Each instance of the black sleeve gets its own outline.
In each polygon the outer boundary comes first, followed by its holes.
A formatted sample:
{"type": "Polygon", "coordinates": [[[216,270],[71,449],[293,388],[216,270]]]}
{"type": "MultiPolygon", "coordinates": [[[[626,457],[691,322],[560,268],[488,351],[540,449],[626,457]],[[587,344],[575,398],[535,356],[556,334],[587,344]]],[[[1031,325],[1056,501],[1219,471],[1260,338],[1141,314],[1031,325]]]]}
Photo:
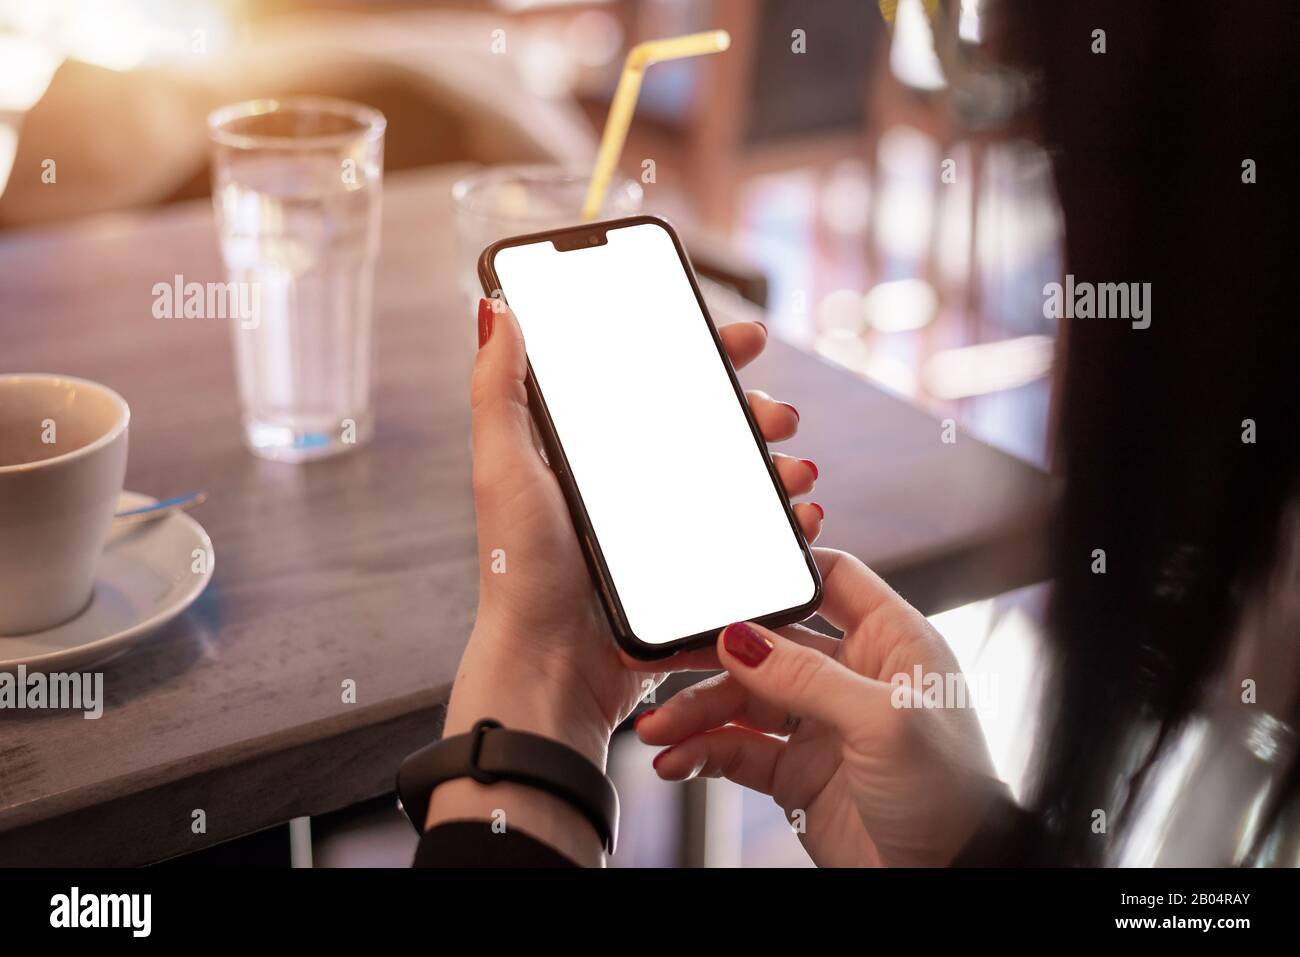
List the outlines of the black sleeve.
{"type": "Polygon", "coordinates": [[[1008,793],[995,802],[980,828],[952,862],[952,867],[1039,867],[1056,865],[1047,850],[1049,843],[1047,830],[1034,815],[1020,807],[1008,793]]]}
{"type": "Polygon", "coordinates": [[[577,867],[576,863],[553,848],[528,834],[513,828],[493,833],[491,822],[483,820],[447,821],[430,829],[422,835],[413,863],[415,867],[506,867],[539,868],[577,867]]]}

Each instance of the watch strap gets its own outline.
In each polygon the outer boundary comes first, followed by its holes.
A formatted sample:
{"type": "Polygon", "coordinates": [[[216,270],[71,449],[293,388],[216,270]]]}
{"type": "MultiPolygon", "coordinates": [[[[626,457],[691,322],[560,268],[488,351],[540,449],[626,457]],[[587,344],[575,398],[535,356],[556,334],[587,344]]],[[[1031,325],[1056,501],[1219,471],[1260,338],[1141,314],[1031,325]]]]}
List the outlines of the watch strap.
{"type": "Polygon", "coordinates": [[[619,812],[618,794],[609,778],[583,755],[561,743],[530,733],[504,728],[494,719],[482,719],[469,732],[440,740],[410,755],[402,764],[397,777],[398,798],[417,831],[424,832],[432,790],[446,781],[467,777],[486,785],[508,780],[555,795],[574,807],[590,821],[609,854],[614,852],[619,812]]]}

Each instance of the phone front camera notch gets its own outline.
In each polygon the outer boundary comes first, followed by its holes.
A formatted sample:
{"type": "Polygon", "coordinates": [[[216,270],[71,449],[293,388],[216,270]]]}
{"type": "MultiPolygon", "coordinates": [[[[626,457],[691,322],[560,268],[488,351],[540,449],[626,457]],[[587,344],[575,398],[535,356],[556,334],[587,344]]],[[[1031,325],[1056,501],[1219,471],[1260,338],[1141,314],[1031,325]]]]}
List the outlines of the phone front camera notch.
{"type": "Polygon", "coordinates": [[[605,229],[595,230],[576,230],[554,238],[551,243],[558,252],[564,252],[587,248],[592,248],[607,244],[607,235],[605,229]]]}

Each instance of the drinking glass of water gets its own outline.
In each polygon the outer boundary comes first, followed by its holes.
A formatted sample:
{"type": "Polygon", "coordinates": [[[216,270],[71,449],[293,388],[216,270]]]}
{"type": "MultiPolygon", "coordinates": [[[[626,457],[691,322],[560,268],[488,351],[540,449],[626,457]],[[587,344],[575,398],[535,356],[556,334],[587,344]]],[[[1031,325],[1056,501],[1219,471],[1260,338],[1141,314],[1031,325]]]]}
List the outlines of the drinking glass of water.
{"type": "Polygon", "coordinates": [[[207,118],[213,151],[213,198],[220,244],[229,282],[227,292],[253,308],[230,320],[245,441],[254,453],[275,460],[298,462],[339,453],[363,445],[372,434],[372,301],[374,266],[378,254],[385,118],[378,111],[343,100],[298,97],[249,101],[219,109],[207,118]]]}

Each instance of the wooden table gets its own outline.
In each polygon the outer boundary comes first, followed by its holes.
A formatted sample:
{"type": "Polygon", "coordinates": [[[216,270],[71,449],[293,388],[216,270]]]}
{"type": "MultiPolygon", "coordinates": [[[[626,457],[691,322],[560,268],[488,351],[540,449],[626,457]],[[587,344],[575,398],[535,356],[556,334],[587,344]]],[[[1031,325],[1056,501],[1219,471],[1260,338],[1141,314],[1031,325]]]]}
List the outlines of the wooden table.
{"type": "MultiPolygon", "coordinates": [[[[106,665],[104,717],[88,722],[77,712],[0,712],[0,864],[83,865],[143,863],[177,855],[296,817],[324,813],[390,791],[399,758],[434,738],[477,600],[468,442],[468,377],[475,346],[473,323],[456,291],[448,170],[392,176],[386,185],[383,244],[376,295],[378,357],[377,428],[373,444],[359,453],[302,467],[265,462],[241,446],[227,321],[153,319],[153,283],[223,279],[208,203],[94,218],[78,224],[0,234],[0,371],[56,371],[100,380],[121,392],[133,409],[127,488],[160,496],[206,487],[210,501],[195,512],[215,542],[214,582],[189,612],[133,652],[106,665]],[[193,810],[206,812],[207,833],[192,833],[193,810]],[[356,681],[356,704],[341,700],[344,679],[356,681]]],[[[798,406],[803,430],[790,449],[820,463],[818,499],[828,510],[824,543],[855,551],[928,612],[1043,578],[1043,534],[1050,489],[1043,473],[965,436],[943,445],[938,422],[897,398],[788,345],[776,341],[741,379],[798,406]]]]}

